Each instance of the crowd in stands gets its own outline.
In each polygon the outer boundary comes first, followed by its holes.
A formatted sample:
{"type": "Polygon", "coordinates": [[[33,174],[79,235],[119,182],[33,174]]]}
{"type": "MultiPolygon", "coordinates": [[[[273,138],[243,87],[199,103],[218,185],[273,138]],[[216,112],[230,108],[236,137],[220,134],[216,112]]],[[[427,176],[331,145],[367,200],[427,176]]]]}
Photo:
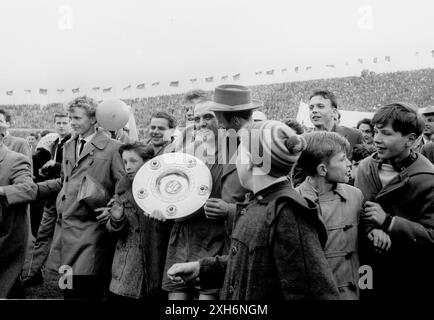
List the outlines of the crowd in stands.
{"type": "MultiPolygon", "coordinates": [[[[339,109],[354,111],[375,111],[379,105],[395,100],[415,103],[419,107],[425,107],[434,104],[433,84],[434,74],[434,69],[422,69],[420,70],[379,74],[369,73],[364,73],[359,77],[348,77],[262,85],[250,87],[253,97],[264,102],[263,112],[271,119],[280,119],[295,118],[297,113],[300,101],[308,101],[309,95],[315,88],[325,88],[339,94],[339,109]]],[[[182,104],[182,94],[174,94],[143,98],[128,99],[124,101],[134,108],[136,120],[140,131],[140,137],[144,135],[144,127],[149,124],[151,114],[157,111],[165,111],[171,114],[179,121],[184,118],[182,104]]],[[[52,116],[55,112],[62,110],[63,106],[59,103],[54,103],[46,106],[34,105],[14,105],[0,106],[14,114],[14,128],[40,129],[53,127],[52,116]]]]}

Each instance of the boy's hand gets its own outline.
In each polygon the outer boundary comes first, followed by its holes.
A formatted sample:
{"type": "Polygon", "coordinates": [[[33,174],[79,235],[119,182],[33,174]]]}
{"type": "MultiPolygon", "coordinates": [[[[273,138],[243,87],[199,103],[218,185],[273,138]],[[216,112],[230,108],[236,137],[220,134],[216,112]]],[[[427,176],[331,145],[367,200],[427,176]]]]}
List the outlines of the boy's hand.
{"type": "Polygon", "coordinates": [[[380,229],[373,229],[368,235],[368,239],[372,242],[377,252],[381,252],[388,251],[390,248],[392,243],[389,235],[382,230],[380,229]]]}
{"type": "Polygon", "coordinates": [[[230,207],[228,203],[221,199],[215,198],[209,198],[206,202],[204,208],[205,214],[208,219],[226,219],[229,213],[229,207],[230,207]]]}
{"type": "Polygon", "coordinates": [[[386,218],[386,214],[380,205],[377,203],[369,201],[365,202],[363,219],[368,220],[375,223],[380,227],[383,225],[386,218]]]}
{"type": "Polygon", "coordinates": [[[181,283],[189,282],[196,279],[199,275],[200,269],[200,265],[198,261],[193,261],[195,262],[180,263],[176,263],[170,267],[168,271],[167,272],[168,278],[174,282],[181,283]]]}

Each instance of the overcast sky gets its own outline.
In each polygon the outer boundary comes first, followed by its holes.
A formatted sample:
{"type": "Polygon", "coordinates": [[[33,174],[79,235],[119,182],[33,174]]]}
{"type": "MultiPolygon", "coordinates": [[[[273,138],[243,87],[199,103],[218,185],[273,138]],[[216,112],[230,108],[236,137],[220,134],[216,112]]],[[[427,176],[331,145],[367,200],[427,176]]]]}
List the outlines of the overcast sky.
{"type": "Polygon", "coordinates": [[[36,102],[68,98],[71,89],[79,87],[82,93],[93,87],[113,87],[111,95],[122,97],[153,93],[151,83],[161,82],[157,93],[182,91],[193,86],[211,88],[220,82],[221,76],[241,73],[240,83],[250,84],[297,80],[359,73],[362,67],[370,67],[378,72],[434,66],[434,59],[431,52],[434,48],[434,0],[393,1],[389,0],[344,1],[340,0],[315,1],[309,0],[297,1],[279,0],[147,0],[99,1],[69,0],[0,0],[0,37],[2,45],[0,64],[0,103],[36,102]],[[254,76],[255,71],[265,71],[275,69],[275,76],[254,76]],[[49,97],[41,97],[37,92],[41,88],[48,88],[49,97]],[[168,88],[168,82],[180,80],[179,88],[168,88]],[[134,90],[138,83],[146,83],[146,90],[134,90]],[[215,76],[214,83],[204,83],[204,77],[215,76]],[[59,96],[54,93],[57,88],[65,88],[65,93],[59,96]],[[294,66],[300,66],[303,72],[294,74],[294,66]],[[391,56],[390,64],[384,63],[384,56],[391,56]],[[378,57],[379,63],[372,65],[372,57],[378,57]],[[7,90],[14,90],[14,96],[5,95],[7,90]],[[121,89],[131,84],[133,89],[125,91],[121,89]],[[312,66],[310,73],[303,71],[306,66],[312,66]],[[199,78],[194,85],[188,81],[193,78],[199,78]],[[334,64],[336,68],[325,68],[326,64],[334,64]],[[360,65],[358,58],[364,58],[364,66],[360,65]],[[25,89],[33,90],[31,94],[24,94],[25,89]],[[287,67],[286,73],[280,71],[287,67]]]}

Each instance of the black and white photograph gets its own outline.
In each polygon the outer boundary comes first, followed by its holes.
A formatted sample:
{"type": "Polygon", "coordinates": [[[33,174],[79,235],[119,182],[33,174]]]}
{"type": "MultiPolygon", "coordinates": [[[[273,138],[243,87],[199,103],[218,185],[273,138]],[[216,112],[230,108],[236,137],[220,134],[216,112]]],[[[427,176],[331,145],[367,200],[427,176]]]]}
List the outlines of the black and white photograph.
{"type": "Polygon", "coordinates": [[[285,0],[117,0],[95,1],[73,0],[2,0],[0,4],[0,281],[0,307],[14,301],[15,306],[74,303],[104,306],[133,305],[155,311],[155,318],[266,318],[303,300],[313,306],[380,306],[394,310],[402,304],[434,302],[434,2],[430,0],[289,1],[285,0]]]}

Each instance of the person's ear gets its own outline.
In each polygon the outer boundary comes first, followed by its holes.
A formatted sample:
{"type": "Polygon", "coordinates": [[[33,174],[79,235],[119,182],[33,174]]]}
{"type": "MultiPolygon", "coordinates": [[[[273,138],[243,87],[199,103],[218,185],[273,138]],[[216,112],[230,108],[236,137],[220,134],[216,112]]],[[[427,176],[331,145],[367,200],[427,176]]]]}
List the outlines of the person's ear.
{"type": "Polygon", "coordinates": [[[412,147],[416,141],[418,137],[417,137],[415,133],[411,133],[406,136],[407,138],[406,147],[412,147]]]}
{"type": "Polygon", "coordinates": [[[327,168],[325,164],[323,163],[322,163],[317,166],[317,174],[322,177],[325,177],[327,174],[327,168]]]}

